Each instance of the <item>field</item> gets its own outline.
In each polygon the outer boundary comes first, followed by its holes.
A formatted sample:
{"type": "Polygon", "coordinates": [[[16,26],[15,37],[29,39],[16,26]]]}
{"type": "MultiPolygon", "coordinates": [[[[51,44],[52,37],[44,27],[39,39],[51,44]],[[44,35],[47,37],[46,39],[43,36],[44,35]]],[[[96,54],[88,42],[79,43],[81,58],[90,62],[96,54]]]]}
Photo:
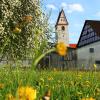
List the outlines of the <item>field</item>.
{"type": "MultiPolygon", "coordinates": [[[[30,90],[32,89],[36,90],[36,100],[42,100],[42,98],[46,96],[50,97],[51,100],[100,100],[100,73],[95,71],[94,72],[90,71],[59,71],[55,69],[51,71],[49,70],[47,70],[35,71],[31,69],[11,68],[7,67],[9,68],[0,68],[0,100],[34,100],[32,99],[17,99],[18,97],[18,88],[25,87],[30,87],[29,91],[30,90]]],[[[22,92],[21,90],[20,94],[22,92]]],[[[49,99],[44,99],[47,100],[49,99]]]]}

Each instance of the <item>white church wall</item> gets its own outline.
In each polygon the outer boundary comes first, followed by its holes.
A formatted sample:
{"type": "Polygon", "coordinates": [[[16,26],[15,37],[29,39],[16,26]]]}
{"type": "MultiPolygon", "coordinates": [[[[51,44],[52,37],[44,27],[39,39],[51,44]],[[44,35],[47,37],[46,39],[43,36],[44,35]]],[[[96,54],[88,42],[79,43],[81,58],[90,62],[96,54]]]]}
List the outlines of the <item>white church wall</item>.
{"type": "MultiPolygon", "coordinates": [[[[96,42],[91,44],[77,49],[77,55],[78,63],[78,67],[82,68],[83,65],[85,68],[93,67],[93,65],[95,62],[96,61],[100,61],[100,42],[96,42]],[[90,48],[94,48],[94,52],[91,53],[90,50],[90,48]]],[[[98,64],[97,64],[98,68],[100,65],[98,64]]]]}

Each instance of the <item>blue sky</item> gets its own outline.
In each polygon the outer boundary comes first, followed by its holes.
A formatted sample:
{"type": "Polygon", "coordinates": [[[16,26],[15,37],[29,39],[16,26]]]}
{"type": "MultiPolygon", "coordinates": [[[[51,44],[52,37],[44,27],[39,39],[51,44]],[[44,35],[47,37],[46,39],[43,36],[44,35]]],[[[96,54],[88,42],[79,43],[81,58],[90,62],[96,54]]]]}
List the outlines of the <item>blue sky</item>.
{"type": "Polygon", "coordinates": [[[47,12],[51,11],[52,8],[51,16],[50,17],[50,21],[48,22],[52,23],[50,24],[54,26],[56,22],[59,12],[61,9],[62,8],[64,9],[66,17],[69,23],[69,40],[70,38],[69,42],[72,43],[77,43],[78,40],[82,30],[82,28],[84,24],[85,20],[100,20],[100,0],[43,0],[43,3],[45,7],[46,11],[47,12]]]}

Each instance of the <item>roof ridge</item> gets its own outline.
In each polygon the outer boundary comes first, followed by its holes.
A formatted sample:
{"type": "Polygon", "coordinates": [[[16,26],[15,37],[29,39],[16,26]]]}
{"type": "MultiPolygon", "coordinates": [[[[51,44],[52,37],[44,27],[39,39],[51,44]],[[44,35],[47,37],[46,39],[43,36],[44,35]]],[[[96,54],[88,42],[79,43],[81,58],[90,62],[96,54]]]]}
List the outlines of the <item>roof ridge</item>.
{"type": "Polygon", "coordinates": [[[84,20],[87,21],[96,22],[100,22],[100,20],[84,20]]]}

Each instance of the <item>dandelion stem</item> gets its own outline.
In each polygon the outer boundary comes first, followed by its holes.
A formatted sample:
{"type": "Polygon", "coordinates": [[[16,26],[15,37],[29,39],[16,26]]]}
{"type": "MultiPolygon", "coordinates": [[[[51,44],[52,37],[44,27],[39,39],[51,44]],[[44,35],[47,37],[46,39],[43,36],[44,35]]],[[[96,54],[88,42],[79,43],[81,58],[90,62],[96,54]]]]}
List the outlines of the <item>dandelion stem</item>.
{"type": "Polygon", "coordinates": [[[33,61],[32,67],[36,67],[40,60],[44,57],[49,53],[54,52],[52,51],[56,51],[56,48],[51,48],[53,49],[50,49],[46,52],[42,54],[36,59],[33,61]]]}

